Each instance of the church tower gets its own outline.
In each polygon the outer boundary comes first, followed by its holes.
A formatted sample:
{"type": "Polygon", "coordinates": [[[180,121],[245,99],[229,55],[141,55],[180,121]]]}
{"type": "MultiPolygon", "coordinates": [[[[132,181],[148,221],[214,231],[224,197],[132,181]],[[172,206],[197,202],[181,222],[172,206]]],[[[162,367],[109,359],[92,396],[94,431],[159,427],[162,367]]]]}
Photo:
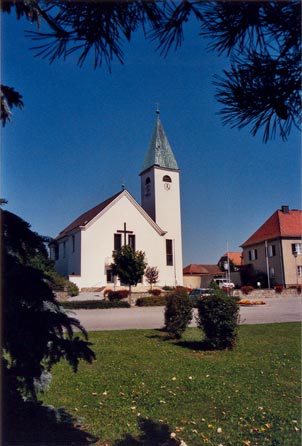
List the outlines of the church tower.
{"type": "Polygon", "coordinates": [[[179,170],[176,160],[163,128],[159,115],[159,110],[156,110],[157,115],[155,124],[142,169],[141,175],[141,203],[143,208],[158,225],[166,232],[165,237],[166,241],[167,265],[169,265],[169,251],[170,253],[170,261],[173,265],[176,279],[175,281],[178,285],[182,284],[182,248],[181,225],[180,193],[179,170]]]}

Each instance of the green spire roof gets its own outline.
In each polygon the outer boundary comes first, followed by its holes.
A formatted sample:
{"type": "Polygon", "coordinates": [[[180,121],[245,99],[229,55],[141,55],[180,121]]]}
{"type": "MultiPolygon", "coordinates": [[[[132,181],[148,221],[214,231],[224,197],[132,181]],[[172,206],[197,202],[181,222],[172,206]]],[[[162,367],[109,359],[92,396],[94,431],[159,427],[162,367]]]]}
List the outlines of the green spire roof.
{"type": "Polygon", "coordinates": [[[155,165],[164,168],[178,170],[178,166],[171,148],[165,133],[161,122],[159,117],[159,113],[157,110],[157,117],[155,125],[146,155],[142,170],[144,171],[155,165]]]}

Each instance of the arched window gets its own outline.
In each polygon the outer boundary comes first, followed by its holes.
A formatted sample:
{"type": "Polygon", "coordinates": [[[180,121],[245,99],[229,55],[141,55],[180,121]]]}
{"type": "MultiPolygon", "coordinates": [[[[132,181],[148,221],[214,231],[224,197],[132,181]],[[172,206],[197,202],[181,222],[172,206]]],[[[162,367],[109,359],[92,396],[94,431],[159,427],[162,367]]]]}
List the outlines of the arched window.
{"type": "Polygon", "coordinates": [[[150,184],[151,182],[150,177],[147,177],[145,181],[145,184],[150,184]]]}
{"type": "Polygon", "coordinates": [[[171,177],[167,175],[166,174],[163,178],[163,182],[167,182],[172,183],[171,177]]]}

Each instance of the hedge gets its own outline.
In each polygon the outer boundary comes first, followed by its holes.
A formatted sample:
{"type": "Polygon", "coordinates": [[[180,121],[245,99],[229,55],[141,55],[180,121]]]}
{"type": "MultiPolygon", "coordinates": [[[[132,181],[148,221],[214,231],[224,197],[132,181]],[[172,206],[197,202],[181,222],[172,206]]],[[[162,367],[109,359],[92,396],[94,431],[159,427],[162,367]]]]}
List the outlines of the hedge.
{"type": "Polygon", "coordinates": [[[106,293],[110,302],[117,301],[119,301],[123,299],[128,297],[129,295],[129,291],[127,290],[118,290],[116,291],[110,290],[106,293]]]}
{"type": "Polygon", "coordinates": [[[127,302],[113,301],[113,302],[102,300],[89,300],[85,301],[72,301],[62,302],[61,305],[63,308],[70,309],[99,309],[120,308],[130,308],[130,304],[127,302]]]}
{"type": "Polygon", "coordinates": [[[142,306],[165,306],[167,302],[167,297],[165,296],[149,296],[151,297],[146,297],[138,298],[136,302],[136,305],[141,307],[142,306]]]}

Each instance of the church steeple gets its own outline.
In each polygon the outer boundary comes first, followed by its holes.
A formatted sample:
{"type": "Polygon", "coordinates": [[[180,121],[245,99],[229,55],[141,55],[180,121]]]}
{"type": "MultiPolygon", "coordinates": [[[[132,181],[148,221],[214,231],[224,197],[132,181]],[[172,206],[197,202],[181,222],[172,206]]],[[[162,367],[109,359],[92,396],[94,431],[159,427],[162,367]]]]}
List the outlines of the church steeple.
{"type": "Polygon", "coordinates": [[[159,115],[159,108],[156,111],[157,116],[156,121],[151,138],[145,158],[144,163],[142,169],[142,173],[146,170],[151,168],[152,166],[156,166],[167,169],[178,170],[178,166],[176,161],[172,150],[162,125],[159,115]]]}

